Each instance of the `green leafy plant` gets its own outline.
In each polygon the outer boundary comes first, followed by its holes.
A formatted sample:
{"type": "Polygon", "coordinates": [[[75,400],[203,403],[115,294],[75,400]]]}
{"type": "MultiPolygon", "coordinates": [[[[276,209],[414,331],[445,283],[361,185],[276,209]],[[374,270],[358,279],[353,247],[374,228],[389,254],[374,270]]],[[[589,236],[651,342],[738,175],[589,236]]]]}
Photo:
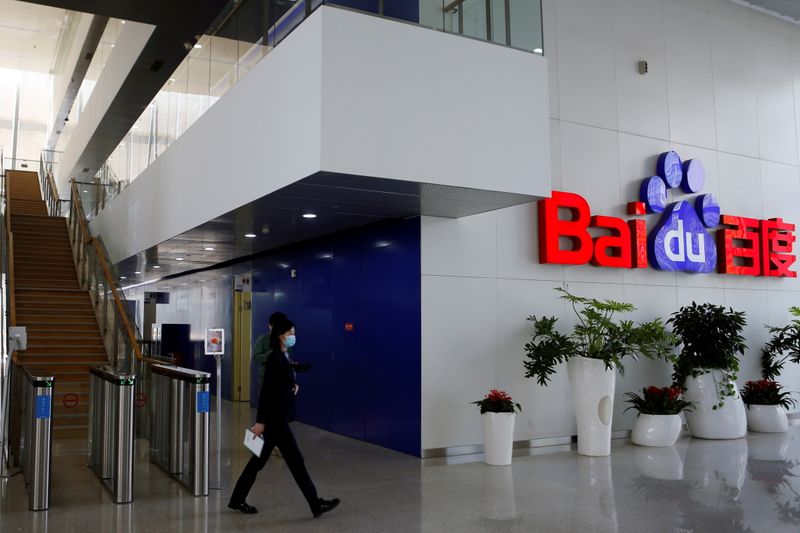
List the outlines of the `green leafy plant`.
{"type": "Polygon", "coordinates": [[[795,318],[787,325],[780,327],[766,326],[772,336],[763,349],[761,362],[762,366],[762,377],[766,380],[775,380],[782,370],[786,362],[800,363],[800,307],[792,307],[788,310],[795,318]]]}
{"type": "Polygon", "coordinates": [[[748,381],[740,391],[742,399],[746,405],[779,405],[788,410],[795,406],[797,403],[791,396],[791,392],[783,390],[783,386],[773,380],[766,380],[748,381]]]}
{"type": "Polygon", "coordinates": [[[633,321],[616,319],[615,315],[634,311],[635,307],[628,303],[579,297],[570,293],[565,289],[557,287],[560,297],[570,303],[579,321],[571,335],[564,335],[555,329],[557,317],[529,317],[533,330],[531,340],[525,344],[526,358],[524,363],[527,378],[535,378],[540,385],[547,385],[558,365],[575,356],[603,360],[607,369],[615,369],[624,374],[623,358],[637,359],[639,355],[651,358],[669,358],[677,339],[669,333],[660,319],[635,325],[633,321]]]}
{"type": "Polygon", "coordinates": [[[495,389],[491,389],[489,393],[482,399],[471,403],[479,406],[481,414],[488,413],[513,413],[522,410],[520,404],[512,401],[514,400],[504,391],[495,389]]]}
{"type": "Polygon", "coordinates": [[[694,403],[681,399],[682,391],[680,387],[661,387],[651,386],[642,389],[643,392],[641,396],[632,392],[625,393],[626,401],[630,406],[624,410],[636,409],[639,414],[660,415],[675,415],[684,410],[693,410],[694,403]]]}
{"type": "Polygon", "coordinates": [[[673,380],[675,385],[685,388],[686,377],[697,377],[712,370],[720,370],[724,376],[722,382],[716,384],[719,402],[713,409],[723,406],[725,397],[733,397],[736,393],[735,382],[739,368],[739,355],[743,355],[746,348],[742,332],[746,322],[745,313],[709,303],[699,305],[694,301],[690,306],[684,306],[674,313],[667,322],[678,337],[682,346],[680,353],[673,359],[673,380]]]}

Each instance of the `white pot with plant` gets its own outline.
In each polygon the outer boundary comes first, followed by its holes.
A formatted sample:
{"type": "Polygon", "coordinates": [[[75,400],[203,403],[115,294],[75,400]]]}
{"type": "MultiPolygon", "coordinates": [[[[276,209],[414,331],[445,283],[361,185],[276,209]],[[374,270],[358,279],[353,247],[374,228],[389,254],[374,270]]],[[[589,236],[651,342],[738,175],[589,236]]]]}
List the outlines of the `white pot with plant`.
{"type": "Polygon", "coordinates": [[[660,319],[636,325],[631,321],[615,319],[615,315],[635,311],[633,304],[586,298],[573,295],[563,288],[556,288],[562,298],[571,304],[579,321],[571,335],[565,335],[555,330],[556,317],[528,317],[533,327],[532,339],[526,344],[525,377],[536,379],[539,385],[546,386],[559,365],[565,361],[574,402],[578,434],[578,453],[590,456],[605,456],[610,454],[610,445],[615,383],[615,371],[624,372],[622,360],[626,357],[634,360],[639,356],[668,358],[676,339],[665,328],[660,319]]]}
{"type": "Polygon", "coordinates": [[[478,405],[480,407],[484,445],[485,464],[501,466],[511,464],[512,459],[515,413],[522,410],[520,404],[513,402],[512,398],[504,391],[493,389],[482,399],[471,403],[478,405]]]}
{"type": "Polygon", "coordinates": [[[746,324],[745,313],[708,303],[699,305],[694,302],[689,306],[684,306],[667,321],[682,344],[681,352],[673,358],[673,379],[676,385],[684,389],[684,399],[694,403],[694,409],[685,415],[691,436],[708,439],[734,439],[744,437],[747,429],[747,423],[744,406],[739,394],[736,381],[739,364],[738,356],[743,355],[746,348],[742,331],[746,324]]]}
{"type": "Polygon", "coordinates": [[[689,411],[693,408],[693,404],[681,398],[682,390],[678,387],[662,387],[650,386],[642,390],[642,395],[630,392],[625,393],[626,401],[630,405],[626,410],[635,409],[638,413],[631,435],[632,442],[637,445],[659,447],[673,446],[679,437],[682,425],[680,411],[689,411]]]}
{"type": "Polygon", "coordinates": [[[748,381],[740,392],[746,407],[747,424],[749,429],[756,432],[775,433],[788,432],[788,420],[786,411],[796,405],[796,401],[790,397],[790,392],[784,390],[780,383],[765,379],[757,381],[748,381]]]}

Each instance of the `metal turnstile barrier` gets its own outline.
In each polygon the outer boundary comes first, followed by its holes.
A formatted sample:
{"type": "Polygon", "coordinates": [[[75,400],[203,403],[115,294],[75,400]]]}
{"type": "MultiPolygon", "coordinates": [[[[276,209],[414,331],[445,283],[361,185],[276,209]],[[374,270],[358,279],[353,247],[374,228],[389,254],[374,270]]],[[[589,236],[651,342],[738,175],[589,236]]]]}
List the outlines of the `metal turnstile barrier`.
{"type": "Polygon", "coordinates": [[[135,380],[135,375],[117,372],[110,366],[90,368],[89,454],[89,466],[94,471],[111,493],[115,503],[129,503],[133,501],[134,421],[133,415],[135,380]]]}
{"type": "Polygon", "coordinates": [[[7,477],[22,471],[28,494],[29,509],[34,511],[45,510],[49,508],[52,446],[52,408],[54,376],[45,374],[34,374],[24,366],[10,365],[10,374],[8,382],[10,387],[9,406],[3,429],[4,438],[2,474],[7,477]]]}
{"type": "Polygon", "coordinates": [[[166,365],[151,365],[150,419],[151,423],[150,442],[151,447],[150,460],[181,482],[196,496],[207,496],[209,489],[209,459],[210,373],[166,365]]]}

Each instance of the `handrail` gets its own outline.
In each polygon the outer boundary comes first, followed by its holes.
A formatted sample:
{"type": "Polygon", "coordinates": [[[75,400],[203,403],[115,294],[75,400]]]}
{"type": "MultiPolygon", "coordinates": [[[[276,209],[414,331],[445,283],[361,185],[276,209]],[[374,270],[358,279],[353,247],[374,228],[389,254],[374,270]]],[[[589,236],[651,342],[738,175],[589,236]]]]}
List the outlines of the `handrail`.
{"type": "MultiPolygon", "coordinates": [[[[13,235],[11,228],[11,200],[9,194],[8,172],[4,175],[5,199],[5,223],[8,268],[7,277],[7,287],[9,302],[9,326],[16,326],[15,296],[14,285],[14,276],[13,235]]],[[[12,360],[16,363],[18,363],[16,351],[12,354],[12,360]]]]}
{"type": "MultiPolygon", "coordinates": [[[[137,338],[136,331],[130,320],[118,291],[117,285],[106,257],[105,248],[100,240],[91,236],[86,219],[77,185],[77,181],[73,178],[71,182],[72,208],[76,211],[77,224],[82,244],[90,246],[97,258],[106,285],[113,298],[113,304],[121,323],[123,332],[127,338],[132,350],[135,359],[152,364],[159,364],[163,361],[147,357],[142,352],[137,338]]],[[[89,253],[84,251],[86,257],[89,253]]]]}

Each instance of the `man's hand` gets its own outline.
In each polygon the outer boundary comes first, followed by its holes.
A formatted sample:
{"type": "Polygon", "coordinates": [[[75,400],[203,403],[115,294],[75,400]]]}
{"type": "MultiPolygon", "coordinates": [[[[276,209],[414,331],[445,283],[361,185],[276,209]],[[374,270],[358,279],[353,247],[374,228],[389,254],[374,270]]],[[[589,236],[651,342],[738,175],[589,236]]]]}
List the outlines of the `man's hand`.
{"type": "Polygon", "coordinates": [[[299,385],[295,384],[294,383],[293,390],[294,395],[297,395],[299,391],[299,385]]]}
{"type": "Polygon", "coordinates": [[[254,438],[261,436],[264,432],[265,427],[264,424],[258,423],[257,423],[252,426],[251,430],[254,434],[254,438]]]}

